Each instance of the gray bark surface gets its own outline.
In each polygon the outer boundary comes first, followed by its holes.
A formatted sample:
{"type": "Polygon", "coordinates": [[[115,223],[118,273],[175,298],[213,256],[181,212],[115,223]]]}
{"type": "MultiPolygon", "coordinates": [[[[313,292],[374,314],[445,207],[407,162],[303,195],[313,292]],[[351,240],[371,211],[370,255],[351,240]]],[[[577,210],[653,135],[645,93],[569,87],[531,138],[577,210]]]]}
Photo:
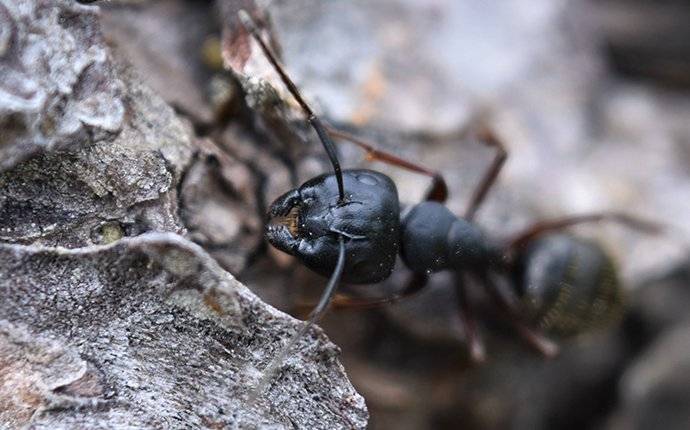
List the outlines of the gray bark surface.
{"type": "Polygon", "coordinates": [[[7,428],[156,428],[251,428],[262,427],[291,428],[365,428],[367,416],[362,398],[351,388],[337,359],[338,350],[318,329],[300,342],[299,353],[290,357],[275,384],[254,406],[245,399],[260,377],[262,369],[298,323],[260,301],[196,245],[173,233],[149,233],[107,245],[73,249],[0,244],[0,316],[0,423],[7,428]]]}
{"type": "Polygon", "coordinates": [[[173,109],[139,79],[118,53],[107,48],[100,31],[98,9],[68,1],[1,1],[0,6],[0,267],[0,428],[66,429],[71,428],[365,428],[369,416],[363,399],[352,387],[338,359],[339,351],[317,328],[301,341],[272,385],[253,405],[246,398],[261,376],[263,368],[301,323],[265,304],[225,270],[199,246],[187,239],[179,194],[204,188],[203,170],[194,157],[200,147],[189,124],[177,117],[173,109]]]}

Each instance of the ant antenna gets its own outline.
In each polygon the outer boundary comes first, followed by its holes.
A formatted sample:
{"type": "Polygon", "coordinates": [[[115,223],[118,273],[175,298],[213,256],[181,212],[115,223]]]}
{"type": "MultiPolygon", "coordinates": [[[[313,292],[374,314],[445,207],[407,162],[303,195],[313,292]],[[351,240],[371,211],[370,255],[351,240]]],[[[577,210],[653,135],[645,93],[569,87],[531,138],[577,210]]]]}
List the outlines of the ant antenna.
{"type": "Polygon", "coordinates": [[[338,234],[339,248],[339,254],[336,266],[320,299],[317,305],[310,314],[309,318],[275,357],[271,361],[265,369],[262,377],[254,390],[249,393],[249,403],[253,404],[277,373],[279,367],[296,344],[309,330],[314,325],[323,317],[332,301],[334,295],[345,265],[345,250],[344,237],[338,234]]]}
{"type": "Polygon", "coordinates": [[[336,153],[334,144],[320,119],[315,114],[300,93],[297,87],[288,75],[277,59],[275,55],[261,37],[257,27],[248,13],[243,9],[238,11],[238,16],[246,30],[250,33],[260,46],[264,54],[272,65],[284,84],[305,113],[308,119],[307,120],[314,129],[319,137],[333,167],[338,185],[339,197],[339,202],[342,203],[345,199],[343,182],[341,168],[336,153]]]}

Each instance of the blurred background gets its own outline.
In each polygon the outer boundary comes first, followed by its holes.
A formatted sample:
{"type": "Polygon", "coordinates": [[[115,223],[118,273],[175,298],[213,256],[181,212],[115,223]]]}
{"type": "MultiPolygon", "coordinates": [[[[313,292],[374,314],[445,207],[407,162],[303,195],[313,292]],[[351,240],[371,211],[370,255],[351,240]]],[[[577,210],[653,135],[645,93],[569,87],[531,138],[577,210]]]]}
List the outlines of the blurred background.
{"type": "MultiPolygon", "coordinates": [[[[317,297],[326,281],[301,267],[291,258],[267,247],[262,238],[263,213],[274,198],[307,179],[330,169],[320,146],[270,68],[237,23],[235,12],[242,7],[255,14],[296,82],[325,119],[392,152],[441,172],[450,186],[449,209],[462,214],[474,187],[493,157],[492,152],[463,133],[481,113],[507,145],[510,158],[477,218],[487,234],[501,239],[540,219],[601,210],[618,210],[666,223],[668,234],[652,237],[605,223],[575,228],[579,236],[596,238],[616,260],[628,297],[628,312],[621,322],[600,331],[563,341],[563,354],[550,362],[533,353],[488,312],[480,328],[487,345],[488,363],[478,368],[469,364],[451,277],[440,273],[416,298],[386,308],[353,312],[332,312],[321,326],[342,351],[343,363],[355,387],[368,401],[371,429],[690,428],[690,294],[690,14],[690,3],[678,0],[513,0],[482,2],[470,0],[292,1],[197,1],[167,0],[100,3],[105,36],[114,48],[123,52],[146,81],[195,126],[199,151],[182,184],[183,215],[191,237],[211,252],[222,264],[270,304],[299,317],[301,305],[317,297]]],[[[351,146],[341,145],[341,162],[348,167],[367,167],[383,171],[395,180],[403,203],[419,202],[429,182],[423,177],[364,160],[364,154],[351,146]]],[[[407,275],[401,263],[394,276],[378,286],[344,286],[351,294],[379,296],[401,287],[407,275]]]]}

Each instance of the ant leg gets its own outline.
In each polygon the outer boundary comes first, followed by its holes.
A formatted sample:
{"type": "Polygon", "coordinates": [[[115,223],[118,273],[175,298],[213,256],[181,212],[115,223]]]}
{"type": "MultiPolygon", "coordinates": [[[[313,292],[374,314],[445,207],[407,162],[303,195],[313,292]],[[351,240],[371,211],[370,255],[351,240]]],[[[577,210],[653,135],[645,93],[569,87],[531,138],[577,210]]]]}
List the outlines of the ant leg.
{"type": "Polygon", "coordinates": [[[241,9],[238,13],[240,20],[245,28],[259,44],[264,54],[280,77],[282,81],[307,116],[307,120],[317,134],[329,158],[334,170],[338,186],[339,194],[339,201],[343,202],[345,198],[341,168],[339,163],[334,144],[325,129],[324,125],[304,99],[298,89],[276,57],[270,48],[261,37],[255,24],[248,13],[241,9]]]}
{"type": "Polygon", "coordinates": [[[559,347],[553,342],[541,334],[527,326],[517,307],[517,299],[511,295],[512,301],[505,297],[503,293],[486,272],[477,272],[476,274],[481,282],[485,285],[490,298],[494,303],[504,314],[507,320],[521,337],[533,348],[548,358],[553,358],[559,353],[559,347]]]}
{"type": "MultiPolygon", "coordinates": [[[[427,274],[413,274],[406,285],[403,289],[387,297],[375,298],[363,298],[341,297],[337,297],[332,300],[332,307],[335,309],[346,309],[350,310],[369,309],[380,307],[397,302],[410,297],[416,294],[426,286],[428,279],[427,274]]],[[[300,307],[309,305],[298,305],[300,307]]]]}
{"type": "Polygon", "coordinates": [[[617,212],[599,212],[566,217],[550,220],[540,221],[527,228],[510,239],[506,248],[509,252],[517,249],[523,246],[538,236],[548,232],[560,230],[579,224],[593,222],[610,221],[619,223],[629,228],[635,229],[647,234],[658,234],[662,232],[664,228],[660,224],[623,213],[617,212]]]}
{"type": "Polygon", "coordinates": [[[480,141],[496,150],[496,154],[492,163],[486,171],[478,186],[471,197],[469,205],[465,213],[465,219],[469,221],[473,220],[477,212],[491,188],[494,184],[504,164],[508,157],[508,153],[500,139],[488,128],[484,128],[477,134],[480,141]]]}
{"type": "Polygon", "coordinates": [[[425,200],[437,201],[442,203],[446,201],[448,194],[448,190],[446,182],[440,173],[433,171],[422,166],[399,157],[388,152],[377,149],[374,145],[339,129],[326,124],[326,129],[333,137],[342,139],[354,144],[365,151],[368,161],[380,161],[398,167],[417,173],[431,177],[433,182],[426,194],[425,200]]]}
{"type": "Polygon", "coordinates": [[[461,313],[460,317],[470,354],[470,358],[473,363],[478,364],[485,362],[485,352],[483,343],[478,335],[476,319],[468,297],[464,280],[464,274],[460,273],[455,273],[457,295],[461,313]]]}
{"type": "Polygon", "coordinates": [[[345,250],[344,237],[339,234],[339,254],[336,266],[321,297],[319,302],[310,314],[309,318],[280,351],[271,361],[265,369],[262,377],[255,389],[250,392],[249,400],[252,404],[256,399],[264,390],[275,375],[289,353],[296,344],[309,330],[314,325],[321,319],[328,309],[336,290],[345,265],[345,250]]]}

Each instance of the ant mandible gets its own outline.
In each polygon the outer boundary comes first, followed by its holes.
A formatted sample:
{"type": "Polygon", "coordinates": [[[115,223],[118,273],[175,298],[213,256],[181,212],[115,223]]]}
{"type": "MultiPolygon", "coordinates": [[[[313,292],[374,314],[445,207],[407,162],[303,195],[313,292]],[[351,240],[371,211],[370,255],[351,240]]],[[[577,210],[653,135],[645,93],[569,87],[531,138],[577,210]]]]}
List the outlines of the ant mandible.
{"type": "Polygon", "coordinates": [[[454,273],[462,323],[468,344],[471,359],[476,362],[484,361],[484,348],[477,332],[475,318],[466,294],[465,276],[472,276],[484,286],[492,302],[527,343],[546,357],[554,357],[558,352],[557,345],[542,335],[536,327],[563,333],[578,332],[604,321],[620,310],[622,303],[621,291],[612,261],[598,244],[561,233],[566,228],[577,224],[599,221],[613,221],[649,233],[660,232],[659,225],[621,213],[611,212],[592,213],[537,222],[504,243],[488,238],[473,220],[499,174],[508,154],[502,142],[487,128],[482,128],[476,137],[496,151],[495,157],[473,194],[463,217],[458,217],[443,205],[448,195],[446,182],[440,174],[381,150],[349,134],[326,125],[316,116],[262,37],[250,16],[243,10],[238,15],[245,28],[252,35],[288,90],[298,103],[318,136],[332,164],[334,172],[316,177],[276,199],[270,206],[265,236],[274,247],[296,257],[306,266],[319,274],[330,278],[322,295],[307,321],[267,367],[257,392],[263,389],[294,345],[324,314],[332,303],[339,307],[362,308],[387,304],[415,294],[425,286],[430,274],[448,269],[454,273]],[[331,136],[351,142],[365,150],[369,159],[383,162],[431,177],[432,183],[423,201],[402,212],[396,187],[391,179],[382,173],[366,169],[341,170],[331,136]],[[376,299],[333,298],[340,280],[355,284],[377,283],[387,278],[392,273],[398,253],[412,273],[404,288],[392,296],[376,299]],[[511,284],[510,297],[496,282],[500,275],[511,284]]]}

